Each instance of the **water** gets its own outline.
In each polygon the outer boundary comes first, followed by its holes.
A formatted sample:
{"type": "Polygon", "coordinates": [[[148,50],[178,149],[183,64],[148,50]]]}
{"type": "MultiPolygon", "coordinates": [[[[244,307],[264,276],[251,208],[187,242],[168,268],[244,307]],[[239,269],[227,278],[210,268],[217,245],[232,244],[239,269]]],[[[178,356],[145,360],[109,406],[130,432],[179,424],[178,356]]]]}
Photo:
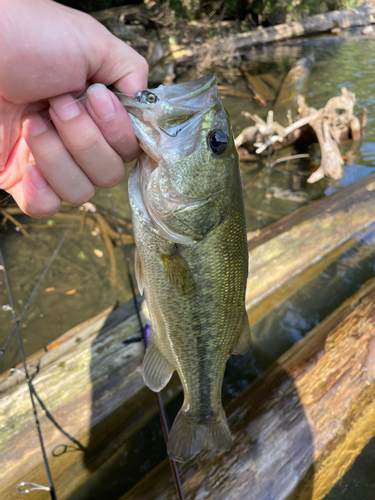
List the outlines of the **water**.
{"type": "MultiPolygon", "coordinates": [[[[360,143],[341,146],[345,158],[345,176],[339,181],[324,179],[314,185],[307,184],[306,180],[319,161],[319,148],[314,145],[309,148],[310,158],[281,164],[272,169],[264,167],[265,161],[241,164],[248,229],[252,231],[262,228],[294,210],[357,180],[375,170],[375,137],[372,123],[375,117],[374,59],[375,39],[350,40],[339,44],[336,39],[330,44],[314,43],[316,61],[309,78],[306,97],[308,105],[318,108],[324,105],[328,99],[339,94],[343,84],[357,95],[357,110],[367,107],[368,125],[363,139],[360,143]]],[[[41,348],[75,325],[93,316],[118,301],[122,303],[131,298],[122,252],[118,246],[114,250],[118,268],[118,280],[121,288],[115,288],[111,281],[111,265],[108,251],[95,229],[85,227],[81,235],[79,225],[72,230],[21,325],[27,356],[41,348]]],[[[357,243],[326,268],[323,272],[280,305],[252,328],[260,339],[256,353],[252,349],[247,356],[231,358],[227,369],[223,392],[224,404],[236,396],[274,360],[324,318],[375,273],[375,229],[371,228],[365,232],[357,235],[357,243]]],[[[30,238],[25,238],[8,220],[7,229],[0,229],[0,247],[3,251],[18,315],[22,309],[65,229],[56,227],[68,221],[56,220],[55,226],[29,229],[30,238]]],[[[156,418],[153,424],[139,435],[141,442],[132,457],[123,457],[119,469],[131,466],[134,481],[156,465],[165,454],[163,441],[156,418]],[[145,461],[148,441],[156,452],[145,461]]],[[[310,52],[312,44],[301,44],[251,53],[249,59],[255,71],[270,72],[281,80],[296,60],[310,52]]],[[[235,135],[252,122],[240,115],[244,109],[265,118],[272,105],[261,107],[257,104],[232,97],[225,97],[224,102],[231,115],[235,135]]],[[[348,472],[325,500],[354,499],[353,475],[348,472]]],[[[112,191],[114,203],[121,218],[130,222],[125,180],[112,191]]],[[[14,340],[0,364],[0,372],[19,362],[17,345],[14,340]]],[[[113,213],[107,191],[98,189],[93,202],[101,212],[113,213]]],[[[2,345],[13,326],[9,312],[0,310],[0,340],[2,345]]],[[[122,480],[117,473],[111,498],[130,487],[132,480],[127,476],[122,480]]],[[[241,80],[233,84],[232,91],[247,93],[246,83],[241,80]]],[[[363,473],[359,482],[365,490],[370,488],[371,475],[363,473]]],[[[8,303],[5,286],[0,284],[0,307],[8,303]]],[[[181,404],[178,400],[169,406],[171,420],[181,404]]],[[[28,216],[16,216],[20,222],[30,223],[28,216]]],[[[290,155],[293,149],[279,151],[278,156],[290,155]]],[[[133,246],[126,246],[132,262],[133,246]]],[[[65,212],[74,213],[75,209],[64,208],[65,212]]],[[[359,456],[353,467],[362,462],[359,456]]],[[[94,498],[92,491],[87,498],[94,498]]],[[[368,449],[374,449],[370,442],[368,449]]]]}

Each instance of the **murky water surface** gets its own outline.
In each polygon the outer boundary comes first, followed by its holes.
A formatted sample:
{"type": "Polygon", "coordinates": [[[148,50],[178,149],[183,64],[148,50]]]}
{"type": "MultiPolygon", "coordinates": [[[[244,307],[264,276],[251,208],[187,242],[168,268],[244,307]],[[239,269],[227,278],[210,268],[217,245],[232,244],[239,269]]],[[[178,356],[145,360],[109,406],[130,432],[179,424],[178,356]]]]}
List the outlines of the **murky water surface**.
{"type": "MultiPolygon", "coordinates": [[[[345,176],[339,181],[325,179],[311,185],[305,181],[319,163],[319,149],[316,145],[309,147],[310,158],[282,163],[273,168],[266,168],[264,160],[241,164],[248,230],[252,231],[264,227],[294,210],[357,180],[375,170],[375,133],[373,129],[375,114],[375,85],[374,80],[375,58],[375,39],[351,40],[342,43],[332,38],[327,44],[318,41],[271,48],[249,54],[248,59],[255,72],[270,73],[281,81],[295,61],[315,48],[315,63],[308,81],[306,97],[308,105],[318,108],[324,106],[328,99],[339,94],[342,85],[354,92],[357,99],[356,111],[366,107],[368,114],[368,124],[362,143],[342,145],[342,153],[345,158],[345,176]]],[[[80,225],[76,223],[21,324],[21,331],[27,355],[41,348],[75,325],[93,316],[118,301],[122,303],[130,299],[131,295],[121,248],[115,247],[114,252],[117,263],[118,288],[114,287],[111,278],[111,263],[109,253],[95,228],[85,226],[81,234],[80,225]]],[[[247,356],[233,358],[229,361],[223,392],[224,404],[236,396],[275,359],[301,338],[375,273],[375,227],[357,235],[357,243],[326,268],[323,273],[306,285],[253,327],[254,334],[259,340],[257,353],[251,350],[247,356]]],[[[3,251],[18,315],[19,314],[64,232],[69,221],[56,218],[54,225],[28,229],[30,239],[16,231],[12,223],[8,221],[6,228],[0,229],[0,247],[3,251]]],[[[158,421],[154,419],[153,425],[138,436],[146,445],[140,442],[132,457],[125,458],[119,466],[122,471],[127,470],[126,464],[131,465],[132,475],[116,475],[112,499],[121,491],[125,491],[136,479],[156,465],[165,452],[158,421]],[[156,452],[145,463],[144,456],[151,443],[156,452]],[[135,472],[137,462],[140,470],[135,472]]],[[[231,115],[235,136],[253,122],[241,115],[243,109],[265,118],[272,104],[262,107],[255,102],[226,96],[224,102],[231,115]]],[[[10,312],[1,309],[9,303],[3,282],[0,286],[0,339],[2,345],[13,328],[10,312]]],[[[120,217],[130,222],[125,180],[112,191],[114,203],[120,217]]],[[[350,500],[358,497],[356,489],[348,486],[351,477],[348,473],[326,499],[350,500]]],[[[0,364],[0,372],[20,361],[15,338],[0,364]]],[[[112,214],[112,206],[106,190],[98,190],[93,202],[101,212],[112,214]]],[[[239,80],[230,89],[236,92],[248,93],[245,81],[239,80]]],[[[178,400],[169,407],[171,418],[181,404],[178,400]]],[[[278,156],[293,154],[293,149],[279,151],[278,156]]],[[[97,498],[92,490],[89,497],[82,492],[78,498],[97,498]]],[[[133,257],[133,246],[126,246],[131,262],[133,257]]],[[[31,222],[27,216],[16,216],[20,222],[31,222]]],[[[367,475],[362,473],[360,480],[365,485],[367,475]]],[[[64,212],[73,214],[75,209],[64,208],[64,212]]],[[[367,449],[374,448],[371,442],[367,449]]]]}

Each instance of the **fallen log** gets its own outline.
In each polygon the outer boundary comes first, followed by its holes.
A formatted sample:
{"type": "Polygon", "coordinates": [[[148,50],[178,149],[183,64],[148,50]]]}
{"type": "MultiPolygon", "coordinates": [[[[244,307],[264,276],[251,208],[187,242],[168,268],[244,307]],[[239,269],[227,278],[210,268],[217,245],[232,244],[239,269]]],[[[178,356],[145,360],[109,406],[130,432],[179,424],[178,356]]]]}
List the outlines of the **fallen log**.
{"type": "MultiPolygon", "coordinates": [[[[226,408],[232,430],[233,444],[229,452],[217,454],[204,453],[180,467],[185,499],[253,500],[322,500],[353,462],[359,453],[375,434],[375,279],[372,279],[358,292],[272,365],[265,376],[247,389],[226,408]]],[[[175,489],[171,481],[168,463],[164,462],[120,499],[122,500],[171,500],[175,498],[175,489]]]]}
{"type": "Polygon", "coordinates": [[[282,84],[275,103],[274,112],[275,120],[279,123],[284,126],[290,125],[287,118],[289,112],[291,117],[296,115],[298,111],[298,95],[304,95],[304,91],[310,71],[314,63],[314,55],[309,55],[298,60],[289,71],[282,84]]]}
{"type": "MultiPolygon", "coordinates": [[[[124,339],[139,336],[139,327],[131,303],[121,308],[106,312],[67,333],[28,360],[30,374],[42,406],[38,407],[42,431],[59,500],[67,498],[90,478],[93,488],[105,498],[107,482],[113,473],[113,457],[129,455],[137,432],[158,413],[155,397],[143,384],[140,365],[143,355],[143,346],[139,343],[127,345],[123,344],[124,339]]],[[[250,235],[248,240],[250,265],[247,304],[252,325],[267,313],[274,294],[288,294],[284,287],[292,287],[312,279],[324,258],[325,263],[358,231],[375,220],[375,173],[352,185],[297,211],[256,234],[250,235]]],[[[0,487],[6,499],[18,498],[16,487],[22,480],[45,484],[45,474],[23,374],[17,372],[11,376],[4,374],[0,379],[0,452],[4,465],[0,472],[0,487]]],[[[166,404],[182,391],[178,377],[174,377],[163,395],[166,404]]],[[[35,500],[45,498],[45,492],[33,492],[35,500]]]]}
{"type": "Polygon", "coordinates": [[[256,45],[279,41],[299,36],[316,33],[329,31],[334,28],[338,28],[345,29],[360,26],[366,26],[371,24],[373,11],[369,3],[364,3],[361,7],[334,11],[308,17],[297,22],[286,23],[266,28],[239,34],[233,37],[233,42],[235,49],[245,49],[256,45]]]}
{"type": "Polygon", "coordinates": [[[261,306],[260,302],[264,300],[278,288],[305,271],[314,263],[318,262],[350,238],[357,232],[365,228],[375,220],[375,174],[372,174],[316,203],[308,205],[277,221],[258,233],[248,236],[249,258],[250,271],[247,284],[246,299],[246,307],[250,312],[261,306]]]}
{"type": "Polygon", "coordinates": [[[240,67],[243,74],[247,82],[249,88],[253,93],[256,100],[262,105],[266,105],[269,101],[273,102],[275,98],[275,93],[273,89],[267,84],[262,80],[261,76],[253,75],[251,69],[250,71],[244,63],[240,67]]]}

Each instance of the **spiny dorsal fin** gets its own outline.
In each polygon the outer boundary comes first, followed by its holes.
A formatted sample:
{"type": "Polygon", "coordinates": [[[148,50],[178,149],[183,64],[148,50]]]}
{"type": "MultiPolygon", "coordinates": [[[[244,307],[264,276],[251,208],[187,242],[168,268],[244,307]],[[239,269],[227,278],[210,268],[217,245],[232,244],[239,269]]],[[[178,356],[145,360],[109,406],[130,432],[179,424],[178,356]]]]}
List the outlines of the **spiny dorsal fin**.
{"type": "Polygon", "coordinates": [[[245,310],[242,326],[241,333],[237,343],[233,351],[233,354],[245,354],[248,350],[250,346],[251,340],[251,334],[249,322],[248,317],[246,312],[245,310]]]}
{"type": "Polygon", "coordinates": [[[164,266],[165,274],[168,281],[174,285],[180,295],[187,296],[195,292],[196,288],[196,284],[189,268],[186,262],[176,250],[176,251],[169,255],[161,253],[160,258],[164,266]]]}

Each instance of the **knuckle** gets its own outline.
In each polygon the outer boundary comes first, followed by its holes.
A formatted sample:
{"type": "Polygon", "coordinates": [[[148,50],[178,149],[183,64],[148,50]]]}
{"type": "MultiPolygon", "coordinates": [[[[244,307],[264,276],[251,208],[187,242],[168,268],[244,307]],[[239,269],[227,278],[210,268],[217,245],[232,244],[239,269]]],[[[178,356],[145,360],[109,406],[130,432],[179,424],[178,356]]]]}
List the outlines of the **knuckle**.
{"type": "Polygon", "coordinates": [[[95,149],[99,146],[100,138],[97,132],[93,130],[87,130],[80,133],[82,134],[70,136],[69,143],[65,145],[72,153],[77,154],[81,154],[86,153],[91,150],[95,149]]]}
{"type": "Polygon", "coordinates": [[[111,188],[115,186],[123,179],[125,171],[123,164],[120,165],[120,166],[112,170],[111,169],[110,175],[107,175],[106,178],[102,179],[96,183],[97,186],[103,188],[111,188]]]}
{"type": "Polygon", "coordinates": [[[51,141],[52,142],[42,149],[38,151],[32,150],[34,157],[35,153],[42,159],[44,163],[51,165],[56,165],[60,163],[62,158],[64,158],[66,153],[65,148],[60,144],[55,144],[51,141]]]}
{"type": "Polygon", "coordinates": [[[87,202],[88,201],[94,196],[95,192],[95,188],[93,184],[90,184],[90,185],[83,189],[74,193],[71,193],[65,197],[65,201],[74,205],[82,205],[82,204],[87,202]]]}

